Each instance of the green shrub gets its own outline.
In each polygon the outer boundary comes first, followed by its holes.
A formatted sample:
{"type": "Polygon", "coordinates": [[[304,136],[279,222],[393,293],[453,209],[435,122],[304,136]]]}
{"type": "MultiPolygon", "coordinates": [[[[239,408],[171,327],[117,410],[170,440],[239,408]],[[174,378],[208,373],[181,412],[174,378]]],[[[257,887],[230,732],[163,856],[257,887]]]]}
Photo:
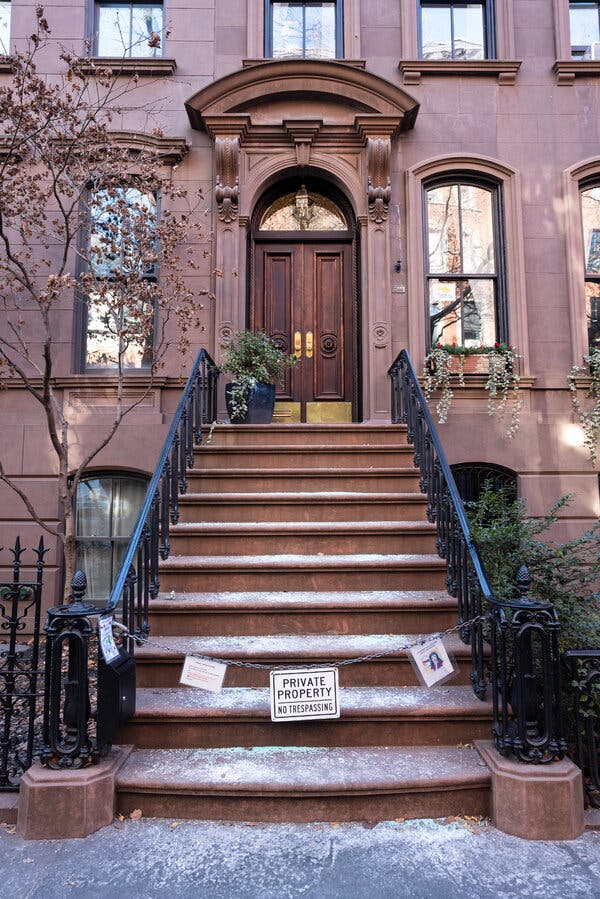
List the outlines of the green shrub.
{"type": "Polygon", "coordinates": [[[600,649],[600,522],[582,535],[563,543],[552,541],[546,532],[558,521],[558,513],[568,505],[572,497],[567,495],[556,501],[548,513],[540,520],[527,517],[523,500],[515,499],[513,491],[506,488],[496,491],[487,484],[478,502],[466,504],[472,533],[492,589],[499,599],[512,598],[518,569],[523,563],[528,567],[532,580],[530,594],[532,598],[549,601],[556,607],[561,625],[560,640],[561,652],[567,649],[600,649]]]}

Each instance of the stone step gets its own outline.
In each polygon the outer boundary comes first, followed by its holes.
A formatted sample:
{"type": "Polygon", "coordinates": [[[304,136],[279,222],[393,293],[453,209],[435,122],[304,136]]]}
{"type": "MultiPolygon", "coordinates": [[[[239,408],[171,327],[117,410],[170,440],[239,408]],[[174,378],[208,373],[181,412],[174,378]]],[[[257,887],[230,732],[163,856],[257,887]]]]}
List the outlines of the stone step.
{"type": "Polygon", "coordinates": [[[339,695],[340,719],[298,722],[272,722],[270,716],[270,691],[263,688],[225,688],[219,693],[184,687],[177,689],[138,689],[136,716],[119,731],[117,742],[143,748],[197,748],[243,746],[365,746],[436,745],[464,743],[489,738],[493,705],[476,699],[470,686],[442,686],[435,687],[377,687],[342,688],[339,695]]]}
{"type": "Polygon", "coordinates": [[[308,591],[335,590],[443,589],[445,580],[445,562],[435,554],[400,554],[324,555],[271,554],[235,556],[172,556],[160,563],[159,572],[162,592],[237,591],[279,591],[299,587],[308,591]]]}
{"type": "Polygon", "coordinates": [[[161,594],[149,607],[151,632],[153,636],[186,634],[190,636],[227,635],[266,635],[270,633],[295,634],[327,633],[358,634],[400,632],[405,633],[427,633],[451,627],[457,622],[457,602],[445,592],[437,591],[365,591],[361,592],[297,592],[161,594]]]}
{"type": "MultiPolygon", "coordinates": [[[[171,687],[179,685],[184,655],[192,653],[207,657],[261,665],[266,667],[242,667],[235,665],[228,665],[225,683],[228,687],[248,686],[269,687],[269,670],[275,666],[331,665],[342,660],[354,659],[384,651],[387,655],[371,660],[345,665],[340,668],[340,686],[417,686],[418,681],[406,651],[400,648],[416,642],[425,635],[387,633],[363,635],[301,635],[275,634],[259,636],[150,636],[150,643],[136,648],[138,687],[171,687]]],[[[452,679],[452,685],[470,684],[471,650],[455,633],[445,637],[445,645],[457,668],[457,673],[452,679]]]]}
{"type": "Polygon", "coordinates": [[[180,523],[170,527],[170,543],[173,554],[182,555],[200,552],[205,555],[227,555],[242,551],[245,555],[298,554],[430,553],[436,550],[436,526],[427,522],[408,521],[316,522],[299,522],[251,523],[247,522],[215,523],[201,521],[180,523]]]}
{"type": "Polygon", "coordinates": [[[370,748],[278,747],[161,750],[152,749],[133,752],[119,773],[117,781],[117,810],[126,815],[139,808],[145,817],[189,818],[230,820],[318,822],[367,819],[371,821],[419,817],[438,817],[452,815],[487,815],[489,811],[490,774],[475,749],[468,748],[415,746],[370,748]]]}
{"type": "Polygon", "coordinates": [[[425,520],[426,498],[421,492],[365,493],[347,491],[312,491],[308,493],[280,492],[200,493],[190,492],[179,497],[179,513],[181,522],[211,521],[232,522],[279,522],[304,521],[311,522],[385,520],[425,520]]]}
{"type": "Polygon", "coordinates": [[[407,444],[371,446],[362,444],[346,446],[309,443],[303,445],[295,444],[287,444],[240,446],[204,446],[196,457],[198,463],[198,467],[223,470],[236,469],[269,471],[279,469],[302,469],[325,468],[332,470],[353,469],[361,467],[370,469],[387,468],[397,466],[409,467],[413,465],[413,448],[407,444]]]}
{"type": "MultiPolygon", "coordinates": [[[[383,444],[397,446],[406,445],[407,425],[349,423],[345,424],[304,424],[240,425],[221,424],[215,425],[209,446],[221,447],[232,446],[247,446],[268,444],[272,446],[294,443],[301,446],[313,443],[322,445],[327,444],[339,447],[360,444],[378,447],[383,444]]],[[[202,453],[206,443],[197,452],[202,453]]]]}
{"type": "Polygon", "coordinates": [[[419,473],[414,467],[397,467],[384,468],[360,468],[337,470],[326,468],[303,469],[293,468],[269,471],[251,471],[241,468],[224,470],[207,468],[191,469],[187,473],[188,489],[192,492],[227,493],[252,492],[261,493],[284,492],[289,493],[334,491],[379,492],[388,493],[394,491],[402,492],[419,491],[419,473]]]}

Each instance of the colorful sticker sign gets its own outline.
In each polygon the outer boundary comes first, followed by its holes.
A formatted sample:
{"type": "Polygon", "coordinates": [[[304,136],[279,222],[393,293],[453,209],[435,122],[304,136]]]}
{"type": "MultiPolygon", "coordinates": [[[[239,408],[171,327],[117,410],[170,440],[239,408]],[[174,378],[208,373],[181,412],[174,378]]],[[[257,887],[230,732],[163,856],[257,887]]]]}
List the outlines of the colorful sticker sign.
{"type": "Polygon", "coordinates": [[[422,683],[429,687],[451,676],[455,670],[450,660],[442,639],[438,638],[424,645],[418,646],[409,650],[409,654],[412,658],[413,664],[422,683]]]}

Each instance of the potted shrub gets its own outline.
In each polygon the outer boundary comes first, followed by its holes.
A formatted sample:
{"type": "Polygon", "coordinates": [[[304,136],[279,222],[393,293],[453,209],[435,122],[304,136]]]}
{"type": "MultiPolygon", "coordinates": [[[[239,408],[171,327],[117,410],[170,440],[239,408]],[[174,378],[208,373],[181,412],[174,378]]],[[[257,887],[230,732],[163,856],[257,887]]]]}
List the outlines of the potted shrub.
{"type": "Polygon", "coordinates": [[[229,342],[221,346],[225,353],[218,371],[231,373],[233,381],[225,386],[227,411],[231,422],[242,424],[269,424],[272,419],[275,400],[276,382],[282,383],[286,367],[294,365],[298,361],[294,355],[287,356],[268,335],[261,331],[255,334],[249,331],[240,331],[233,334],[229,342]]]}
{"type": "Polygon", "coordinates": [[[488,414],[503,416],[511,399],[511,418],[505,435],[511,439],[519,428],[519,418],[523,403],[519,390],[520,379],[517,371],[518,355],[513,347],[503,343],[496,343],[492,345],[466,346],[438,342],[426,355],[424,365],[424,391],[428,401],[435,390],[440,392],[436,406],[438,421],[442,425],[446,420],[453,396],[451,377],[455,376],[460,387],[465,387],[464,374],[483,374],[487,377],[484,387],[488,392],[488,414]]]}

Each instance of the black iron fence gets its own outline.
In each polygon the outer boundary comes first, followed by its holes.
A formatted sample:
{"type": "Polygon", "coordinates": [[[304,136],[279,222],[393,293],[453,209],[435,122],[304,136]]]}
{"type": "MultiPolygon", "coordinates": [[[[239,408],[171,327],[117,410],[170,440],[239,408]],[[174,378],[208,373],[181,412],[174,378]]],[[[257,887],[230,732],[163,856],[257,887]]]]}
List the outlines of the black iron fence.
{"type": "Polygon", "coordinates": [[[29,556],[17,536],[14,547],[8,551],[12,554],[12,579],[0,583],[0,707],[2,718],[0,737],[0,791],[18,791],[20,776],[32,763],[36,739],[39,735],[36,721],[40,705],[38,689],[42,674],[39,669],[40,641],[40,620],[45,549],[43,538],[29,556]],[[22,578],[25,565],[36,573],[33,578],[22,578]]]}
{"type": "Polygon", "coordinates": [[[437,547],[439,555],[446,560],[446,583],[449,594],[457,598],[461,638],[471,645],[472,667],[471,680],[474,692],[482,700],[491,688],[493,706],[493,740],[502,755],[513,754],[523,762],[544,763],[560,757],[566,752],[561,705],[560,661],[558,649],[558,619],[553,605],[528,598],[529,577],[525,569],[520,571],[514,599],[503,603],[492,593],[471,535],[462,501],[409,355],[404,349],[390,368],[392,421],[406,424],[409,442],[414,446],[414,461],[420,472],[420,487],[427,497],[427,517],[437,528],[437,547]]]}
{"type": "Polygon", "coordinates": [[[208,426],[216,419],[218,370],[208,353],[201,349],[196,358],[173,420],[110,596],[103,607],[85,603],[86,579],[83,572],[77,572],[73,581],[73,603],[49,610],[46,623],[46,665],[42,762],[49,767],[79,767],[106,754],[120,725],[131,718],[135,711],[135,666],[132,635],[148,635],[148,601],[159,593],[159,559],[169,557],[169,525],[179,520],[178,495],[187,491],[187,470],[194,465],[194,446],[201,444],[208,426]],[[105,659],[101,646],[91,654],[90,648],[93,632],[92,616],[110,617],[125,627],[127,635],[110,660],[105,659]],[[95,695],[90,702],[90,668],[95,695]]]}
{"type": "Polygon", "coordinates": [[[573,739],[575,759],[583,774],[585,796],[589,804],[596,808],[600,807],[600,649],[592,650],[568,650],[563,657],[570,675],[570,690],[572,698],[572,731],[570,735],[573,739]]]}

